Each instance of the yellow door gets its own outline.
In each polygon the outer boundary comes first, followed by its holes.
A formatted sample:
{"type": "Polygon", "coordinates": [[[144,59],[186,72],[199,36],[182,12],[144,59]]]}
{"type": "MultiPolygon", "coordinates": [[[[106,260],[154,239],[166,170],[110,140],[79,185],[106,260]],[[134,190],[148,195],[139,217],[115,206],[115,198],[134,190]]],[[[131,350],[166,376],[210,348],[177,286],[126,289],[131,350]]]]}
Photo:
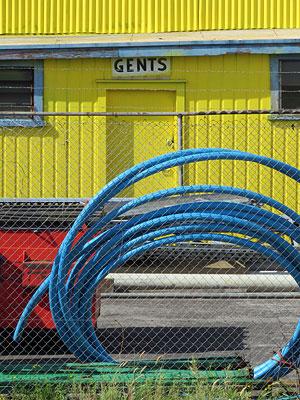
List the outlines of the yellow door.
{"type": "MultiPolygon", "coordinates": [[[[106,177],[108,181],[127,169],[139,163],[148,159],[159,155],[177,150],[177,131],[176,118],[172,116],[120,116],[116,117],[109,117],[107,121],[106,136],[106,177]]],[[[176,111],[176,90],[133,89],[108,89],[106,92],[106,110],[109,112],[147,112],[160,111],[171,112],[176,111]]],[[[177,169],[172,169],[156,174],[136,184],[132,187],[122,192],[121,197],[134,197],[155,191],[176,186],[178,178],[177,169]]]]}

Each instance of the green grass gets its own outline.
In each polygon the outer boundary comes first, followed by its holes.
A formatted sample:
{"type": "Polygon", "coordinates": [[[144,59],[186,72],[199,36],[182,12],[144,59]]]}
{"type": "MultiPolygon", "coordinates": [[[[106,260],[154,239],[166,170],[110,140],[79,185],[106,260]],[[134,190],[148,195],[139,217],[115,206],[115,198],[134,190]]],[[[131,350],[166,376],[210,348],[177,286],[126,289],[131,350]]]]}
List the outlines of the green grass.
{"type": "MultiPolygon", "coordinates": [[[[133,382],[123,385],[110,383],[104,384],[69,385],[49,384],[30,386],[15,386],[9,394],[5,395],[0,395],[0,400],[105,400],[175,400],[179,399],[186,400],[247,400],[253,399],[253,392],[251,385],[242,387],[238,387],[230,382],[221,384],[217,381],[213,384],[201,380],[187,385],[181,382],[176,382],[172,384],[165,384],[161,378],[154,382],[139,383],[133,382]]],[[[293,393],[285,385],[276,383],[269,386],[257,393],[257,400],[270,399],[277,399],[293,393]]]]}

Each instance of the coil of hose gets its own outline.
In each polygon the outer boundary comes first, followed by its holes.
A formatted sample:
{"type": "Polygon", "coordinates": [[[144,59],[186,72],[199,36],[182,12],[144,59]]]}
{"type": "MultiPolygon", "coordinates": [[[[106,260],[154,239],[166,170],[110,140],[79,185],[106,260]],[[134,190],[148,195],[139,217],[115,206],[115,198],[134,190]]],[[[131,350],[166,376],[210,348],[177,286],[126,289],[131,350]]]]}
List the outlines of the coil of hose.
{"type": "MultiPolygon", "coordinates": [[[[49,292],[51,312],[59,335],[67,347],[78,359],[89,362],[104,361],[114,362],[97,337],[92,322],[92,298],[97,287],[104,278],[131,258],[158,247],[191,241],[215,241],[232,244],[253,250],[273,260],[291,275],[299,286],[300,280],[300,254],[292,242],[300,243],[300,215],[285,205],[267,196],[244,189],[224,186],[204,185],[185,186],[163,190],[137,198],[111,211],[94,223],[78,241],[75,240],[79,231],[94,212],[101,209],[111,198],[115,197],[123,190],[149,176],[167,169],[201,161],[226,160],[238,160],[261,164],[281,173],[300,183],[300,170],[282,162],[262,156],[230,149],[192,149],[179,151],[154,158],[135,166],[116,177],[95,195],[77,218],[64,240],[58,252],[50,275],[37,290],[22,313],[13,337],[17,341],[26,325],[29,315],[45,293],[49,292]],[[169,206],[124,220],[113,226],[109,223],[135,207],[157,200],[173,196],[194,193],[218,193],[236,195],[253,200],[269,209],[252,205],[222,201],[188,202],[169,206]]],[[[300,365],[300,323],[299,321],[292,337],[277,355],[254,368],[255,379],[278,378],[285,375],[294,367],[300,365]]]]}

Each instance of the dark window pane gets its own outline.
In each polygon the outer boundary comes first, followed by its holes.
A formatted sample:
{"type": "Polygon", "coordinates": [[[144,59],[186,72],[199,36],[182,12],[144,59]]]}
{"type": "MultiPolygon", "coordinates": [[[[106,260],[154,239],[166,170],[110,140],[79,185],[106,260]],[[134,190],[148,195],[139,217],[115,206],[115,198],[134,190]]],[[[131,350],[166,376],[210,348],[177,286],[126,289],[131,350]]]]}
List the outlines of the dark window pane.
{"type": "Polygon", "coordinates": [[[33,68],[0,68],[0,111],[33,111],[34,107],[34,73],[33,68]]]}
{"type": "Polygon", "coordinates": [[[8,69],[0,68],[0,80],[3,81],[7,81],[5,80],[12,81],[31,81],[32,79],[32,68],[19,68],[21,69],[14,68],[8,69]]]}
{"type": "Polygon", "coordinates": [[[300,109],[300,60],[285,60],[280,62],[280,109],[300,109]]]}

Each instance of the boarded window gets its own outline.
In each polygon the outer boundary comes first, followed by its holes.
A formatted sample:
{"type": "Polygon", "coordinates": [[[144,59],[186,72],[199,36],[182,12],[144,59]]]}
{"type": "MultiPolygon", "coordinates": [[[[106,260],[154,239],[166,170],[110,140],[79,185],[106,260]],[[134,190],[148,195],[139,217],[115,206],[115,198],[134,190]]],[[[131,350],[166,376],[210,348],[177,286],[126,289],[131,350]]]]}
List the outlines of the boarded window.
{"type": "Polygon", "coordinates": [[[280,63],[280,110],[289,110],[300,109],[300,60],[281,60],[280,63]]]}
{"type": "Polygon", "coordinates": [[[11,111],[15,112],[24,111],[29,112],[34,110],[34,71],[33,67],[21,68],[16,68],[0,67],[0,111],[11,111]]]}

